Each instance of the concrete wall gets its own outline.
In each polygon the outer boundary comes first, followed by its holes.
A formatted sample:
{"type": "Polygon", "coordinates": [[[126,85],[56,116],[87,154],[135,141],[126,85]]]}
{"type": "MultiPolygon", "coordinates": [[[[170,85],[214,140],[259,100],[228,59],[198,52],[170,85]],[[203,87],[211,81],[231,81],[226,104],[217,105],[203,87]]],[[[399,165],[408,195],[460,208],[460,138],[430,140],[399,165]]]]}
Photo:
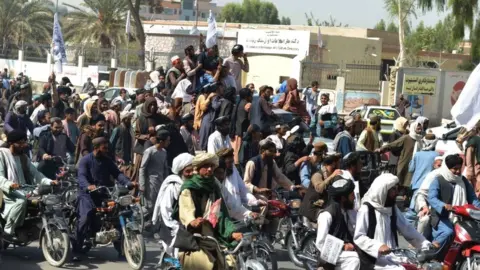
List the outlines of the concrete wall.
{"type": "MultiPolygon", "coordinates": [[[[450,112],[452,107],[462,90],[470,74],[469,72],[451,72],[428,69],[412,68],[404,68],[399,70],[397,74],[396,95],[395,100],[402,91],[404,77],[407,73],[408,75],[427,76],[432,76],[436,77],[436,93],[432,96],[417,96],[419,99],[417,104],[414,102],[412,107],[407,110],[407,114],[414,113],[420,113],[423,106],[423,115],[430,119],[431,125],[436,125],[440,124],[442,118],[451,119],[451,115],[450,112]]],[[[413,99],[409,96],[406,96],[406,98],[413,99]]]]}

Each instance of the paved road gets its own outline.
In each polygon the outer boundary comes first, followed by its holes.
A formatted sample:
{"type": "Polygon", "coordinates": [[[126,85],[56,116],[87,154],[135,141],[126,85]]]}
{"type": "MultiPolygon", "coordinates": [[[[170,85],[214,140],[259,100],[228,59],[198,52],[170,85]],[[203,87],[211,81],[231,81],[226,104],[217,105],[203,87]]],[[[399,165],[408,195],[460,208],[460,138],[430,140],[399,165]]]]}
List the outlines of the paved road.
{"type": "MultiPolygon", "coordinates": [[[[38,241],[29,246],[15,249],[9,248],[3,255],[3,262],[0,266],[0,269],[21,270],[53,270],[58,268],[51,267],[43,258],[42,252],[38,247],[38,241]]],[[[77,264],[68,264],[64,266],[65,269],[86,270],[94,269],[109,270],[125,270],[130,269],[126,261],[117,261],[117,254],[112,245],[108,247],[94,249],[88,253],[89,258],[77,264]]],[[[158,261],[159,249],[155,243],[150,241],[146,243],[147,249],[147,262],[144,269],[155,269],[155,266],[158,261]]],[[[277,256],[279,260],[279,269],[284,270],[295,270],[299,269],[289,262],[288,255],[285,251],[279,250],[277,256]]]]}

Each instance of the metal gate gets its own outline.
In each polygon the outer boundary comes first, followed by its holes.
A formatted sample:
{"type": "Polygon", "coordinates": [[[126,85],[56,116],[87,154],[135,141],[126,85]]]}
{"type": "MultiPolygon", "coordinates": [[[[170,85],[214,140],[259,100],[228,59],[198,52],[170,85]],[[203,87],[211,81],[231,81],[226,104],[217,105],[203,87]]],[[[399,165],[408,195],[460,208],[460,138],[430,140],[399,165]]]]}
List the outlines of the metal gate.
{"type": "Polygon", "coordinates": [[[306,87],[310,85],[313,81],[317,81],[319,84],[319,88],[324,89],[336,89],[337,78],[339,70],[339,66],[336,64],[330,64],[318,62],[304,61],[301,64],[302,68],[301,73],[301,87],[306,87]]]}

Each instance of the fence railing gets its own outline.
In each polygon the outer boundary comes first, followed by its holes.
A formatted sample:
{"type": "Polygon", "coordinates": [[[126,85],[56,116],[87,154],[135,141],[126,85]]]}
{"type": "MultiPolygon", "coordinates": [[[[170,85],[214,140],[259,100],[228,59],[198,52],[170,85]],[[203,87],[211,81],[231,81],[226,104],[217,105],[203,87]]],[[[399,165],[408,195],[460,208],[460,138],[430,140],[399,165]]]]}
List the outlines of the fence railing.
{"type": "Polygon", "coordinates": [[[361,62],[349,64],[344,65],[346,69],[345,72],[345,86],[346,90],[374,91],[379,91],[380,87],[379,80],[381,72],[381,66],[373,63],[361,62]]]}
{"type": "Polygon", "coordinates": [[[301,87],[306,87],[312,83],[310,82],[317,81],[319,84],[319,88],[324,89],[335,89],[337,81],[337,76],[339,76],[339,65],[335,64],[330,64],[317,62],[303,61],[301,64],[302,68],[301,77],[301,87]]]}

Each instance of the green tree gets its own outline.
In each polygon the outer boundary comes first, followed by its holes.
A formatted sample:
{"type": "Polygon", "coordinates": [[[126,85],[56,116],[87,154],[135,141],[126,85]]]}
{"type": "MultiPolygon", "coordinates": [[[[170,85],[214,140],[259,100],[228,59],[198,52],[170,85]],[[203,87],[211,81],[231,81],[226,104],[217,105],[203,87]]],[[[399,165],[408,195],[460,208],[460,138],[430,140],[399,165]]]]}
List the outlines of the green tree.
{"type": "Polygon", "coordinates": [[[2,0],[0,4],[0,33],[3,52],[10,46],[7,44],[19,46],[24,42],[33,43],[50,43],[52,38],[53,14],[44,1],[33,1],[11,0],[2,0]]]}
{"type": "Polygon", "coordinates": [[[289,17],[286,17],[282,16],[282,18],[280,20],[280,24],[285,25],[291,25],[291,21],[289,17]]]}
{"type": "Polygon", "coordinates": [[[397,26],[394,22],[391,22],[388,26],[386,30],[386,31],[394,33],[398,33],[399,30],[397,26]]]}
{"type": "Polygon", "coordinates": [[[415,16],[416,18],[415,6],[416,0],[384,0],[386,9],[392,17],[397,18],[398,22],[398,29],[400,49],[398,60],[396,64],[400,67],[404,66],[406,58],[407,51],[405,45],[406,25],[409,23],[408,20],[410,17],[415,16]]]}
{"type": "Polygon", "coordinates": [[[382,18],[374,27],[375,30],[386,31],[386,24],[384,20],[382,18]]]}
{"type": "MultiPolygon", "coordinates": [[[[282,22],[279,18],[278,11],[276,7],[273,3],[257,0],[243,0],[243,3],[230,3],[224,6],[221,13],[219,17],[219,21],[224,21],[236,23],[247,23],[270,24],[279,24],[282,22]]],[[[290,18],[285,18],[284,22],[290,22],[290,18]]]]}
{"type": "Polygon", "coordinates": [[[114,46],[118,46],[127,42],[127,36],[125,30],[126,15],[129,8],[126,0],[84,0],[80,8],[69,4],[64,4],[72,10],[64,21],[64,33],[65,39],[78,44],[83,44],[98,45],[102,48],[110,48],[114,46]]]}
{"type": "Polygon", "coordinates": [[[333,17],[331,15],[328,20],[321,21],[314,16],[312,12],[309,14],[305,13],[305,16],[307,21],[307,25],[310,26],[316,26],[335,27],[348,27],[348,24],[344,24],[340,22],[336,22],[338,21],[333,17]]]}
{"type": "Polygon", "coordinates": [[[447,5],[451,8],[451,13],[453,16],[454,25],[454,29],[453,34],[456,39],[460,39],[464,38],[465,30],[467,28],[472,30],[474,26],[475,18],[476,13],[477,15],[478,0],[451,0],[449,1],[445,0],[418,0],[419,6],[424,10],[433,10],[436,6],[437,10],[442,11],[446,9],[447,5]]]}

